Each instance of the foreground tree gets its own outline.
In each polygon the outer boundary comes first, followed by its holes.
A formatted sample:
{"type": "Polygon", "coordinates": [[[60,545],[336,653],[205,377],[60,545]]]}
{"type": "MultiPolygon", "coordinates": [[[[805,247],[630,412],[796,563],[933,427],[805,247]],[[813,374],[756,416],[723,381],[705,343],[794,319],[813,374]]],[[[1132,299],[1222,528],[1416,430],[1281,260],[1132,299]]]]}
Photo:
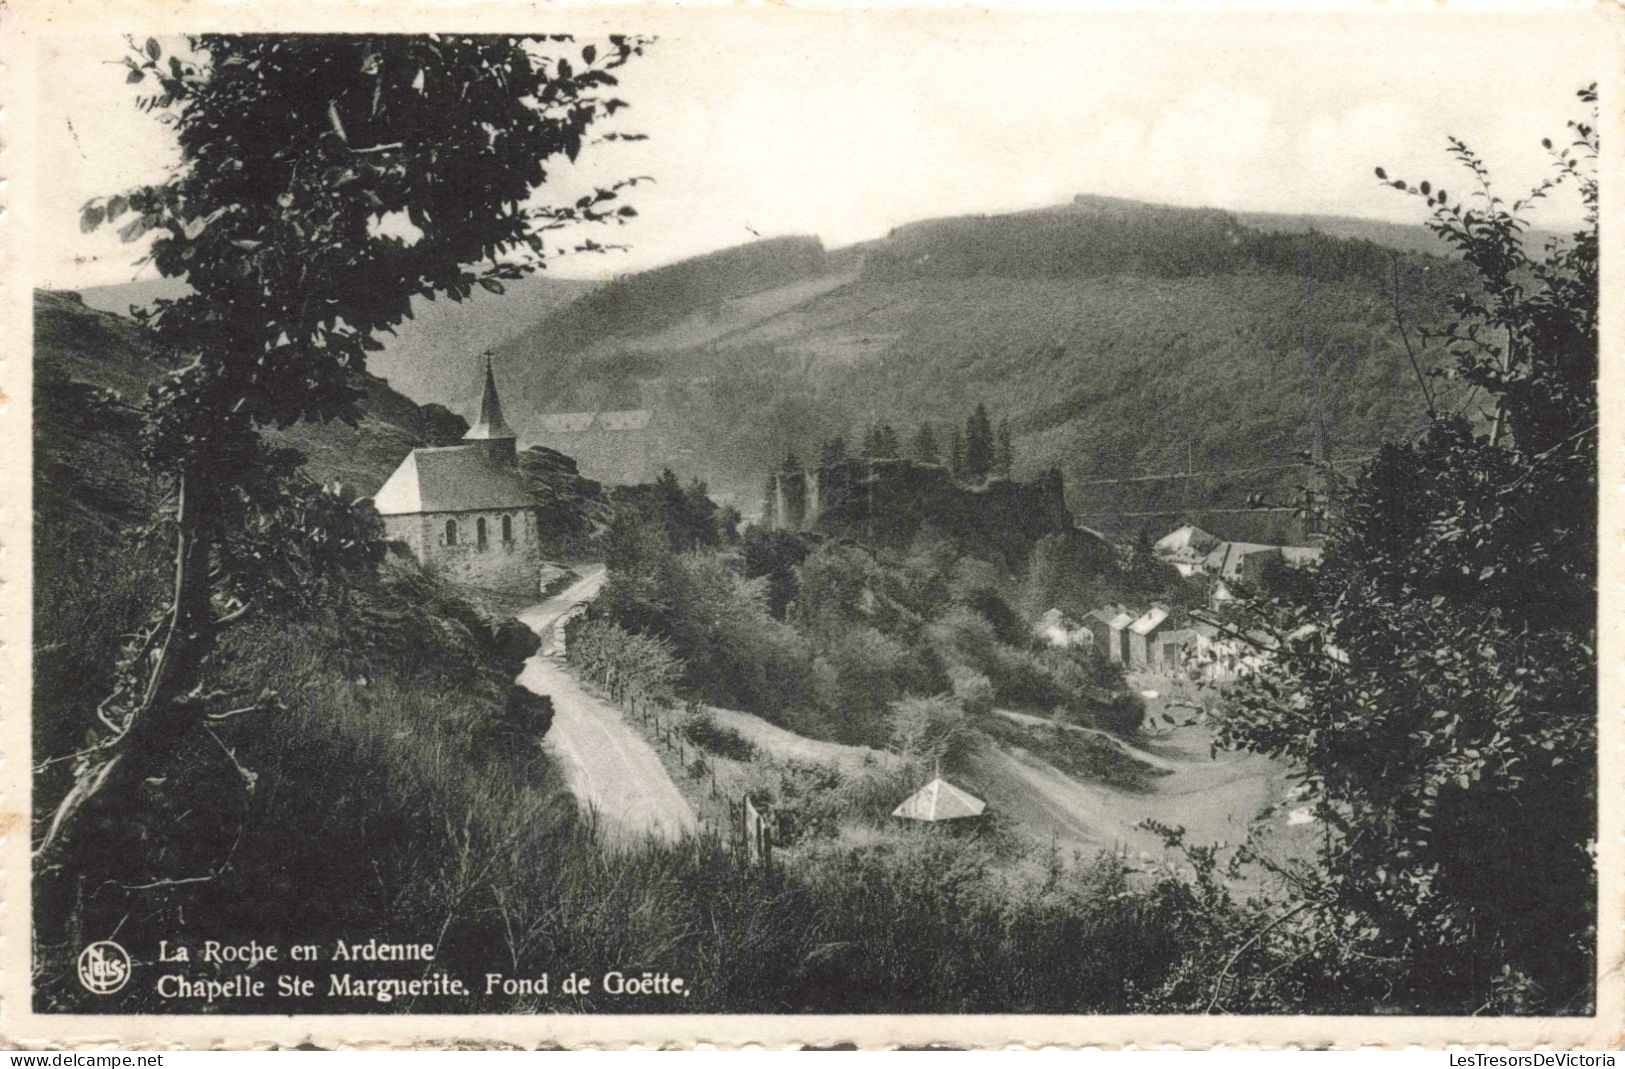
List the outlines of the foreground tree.
{"type": "Polygon", "coordinates": [[[191,37],[180,55],[167,55],[153,38],[132,49],[128,81],[155,87],[139,104],[174,129],[182,160],[163,181],[85,205],[84,227],[118,223],[126,241],[157,231],[149,256],[163,275],[185,278],[193,291],[143,314],[157,341],[181,363],[145,401],[145,462],[174,488],[174,572],[170,595],[124,650],[114,691],[97,706],[99,731],[76,759],[73,785],[42,831],[37,872],[48,874],[116,840],[134,784],[162,780],[186,740],[227,718],[273,705],[272,694],[242,700],[211,683],[211,660],[223,629],[253,611],[307,604],[382,558],[375,513],[301,476],[297,455],[264,447],[259,428],[356,417],[356,376],[384,333],[410,317],[413,297],[466,299],[476,285],[491,291],[537,267],[549,249],[543,236],[578,222],[624,219],[632,209],[609,204],[626,184],[595,190],[563,208],[532,203],[553,158],[576,159],[594,125],[625,105],[610,94],[615,70],[640,53],[644,42],[624,36],[582,46],[564,37],[255,35],[191,37]]]}
{"type": "Polygon", "coordinates": [[[1431,228],[1477,270],[1479,286],[1456,299],[1456,320],[1439,335],[1463,379],[1491,406],[1481,413],[1436,413],[1418,440],[1386,445],[1345,492],[1314,588],[1300,605],[1255,605],[1260,624],[1273,623],[1280,647],[1266,672],[1234,693],[1219,722],[1221,743],[1289,759],[1326,829],[1318,873],[1297,882],[1314,939],[1359,940],[1360,966],[1375,996],[1448,1011],[1585,1012],[1594,993],[1596,794],[1598,228],[1595,125],[1573,121],[1569,145],[1552,148],[1553,177],[1510,206],[1493,194],[1485,167],[1462,142],[1450,146],[1478,187],[1465,205],[1429,184],[1378,178],[1427,202],[1431,228]],[[1564,185],[1576,191],[1585,211],[1582,229],[1544,250],[1531,249],[1526,212],[1564,185]]]}

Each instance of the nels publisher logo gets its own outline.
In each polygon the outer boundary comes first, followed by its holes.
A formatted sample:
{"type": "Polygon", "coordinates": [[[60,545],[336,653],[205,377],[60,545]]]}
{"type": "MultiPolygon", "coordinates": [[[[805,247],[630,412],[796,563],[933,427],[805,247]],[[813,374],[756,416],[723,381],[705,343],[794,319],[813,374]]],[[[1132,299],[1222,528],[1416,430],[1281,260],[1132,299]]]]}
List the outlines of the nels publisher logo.
{"type": "Polygon", "coordinates": [[[132,969],[129,955],[119,944],[109,941],[100,941],[87,946],[78,957],[77,974],[82,985],[93,994],[102,995],[111,994],[119,990],[128,982],[132,969]]]}

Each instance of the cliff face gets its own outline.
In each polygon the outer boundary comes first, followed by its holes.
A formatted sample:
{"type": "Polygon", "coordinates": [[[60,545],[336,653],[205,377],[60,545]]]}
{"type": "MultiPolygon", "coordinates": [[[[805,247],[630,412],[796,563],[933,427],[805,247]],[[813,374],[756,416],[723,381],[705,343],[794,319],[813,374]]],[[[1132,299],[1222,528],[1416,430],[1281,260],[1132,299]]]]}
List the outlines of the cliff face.
{"type": "Polygon", "coordinates": [[[810,471],[774,475],[774,499],[767,518],[774,528],[808,531],[870,544],[878,548],[904,548],[922,533],[946,537],[968,553],[1018,566],[1026,561],[1038,539],[1050,534],[1068,534],[1074,531],[1060,473],[1054,469],[1029,482],[997,477],[975,487],[956,480],[945,466],[901,459],[849,460],[810,471]]]}

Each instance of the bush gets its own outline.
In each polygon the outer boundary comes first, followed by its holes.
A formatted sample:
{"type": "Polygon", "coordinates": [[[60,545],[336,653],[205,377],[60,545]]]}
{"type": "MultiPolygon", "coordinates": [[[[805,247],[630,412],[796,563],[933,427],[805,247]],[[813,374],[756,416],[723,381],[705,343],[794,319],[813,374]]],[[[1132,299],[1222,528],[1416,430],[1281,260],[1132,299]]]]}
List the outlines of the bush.
{"type": "Polygon", "coordinates": [[[981,717],[990,714],[994,708],[995,693],[993,685],[986,675],[962,665],[956,665],[948,670],[953,696],[966,713],[973,717],[981,717]]]}
{"type": "Polygon", "coordinates": [[[910,697],[894,704],[892,716],[892,744],[897,751],[921,766],[946,765],[952,769],[968,757],[976,737],[968,724],[965,712],[954,699],[944,696],[926,698],[910,697]]]}
{"type": "Polygon", "coordinates": [[[1133,738],[1141,733],[1145,716],[1145,704],[1137,694],[1119,693],[1094,704],[1092,710],[1093,721],[1096,726],[1125,738],[1133,738]]]}
{"type": "Polygon", "coordinates": [[[712,713],[701,706],[688,712],[681,723],[680,732],[685,739],[711,753],[740,762],[752,760],[756,752],[755,746],[736,730],[719,724],[712,713]]]}

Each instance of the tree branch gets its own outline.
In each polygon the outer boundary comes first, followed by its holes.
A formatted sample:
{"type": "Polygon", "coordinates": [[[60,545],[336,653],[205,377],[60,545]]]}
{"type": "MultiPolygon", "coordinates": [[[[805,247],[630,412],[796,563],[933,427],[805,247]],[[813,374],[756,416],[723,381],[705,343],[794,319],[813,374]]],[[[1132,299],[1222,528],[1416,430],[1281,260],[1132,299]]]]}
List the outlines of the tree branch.
{"type": "Polygon", "coordinates": [[[1230,970],[1244,953],[1265,935],[1292,917],[1302,912],[1310,906],[1310,902],[1303,902],[1258,930],[1229,957],[1216,978],[1211,998],[1204,1012],[1208,1014],[1213,1013],[1222,992],[1222,985],[1230,970]]]}

